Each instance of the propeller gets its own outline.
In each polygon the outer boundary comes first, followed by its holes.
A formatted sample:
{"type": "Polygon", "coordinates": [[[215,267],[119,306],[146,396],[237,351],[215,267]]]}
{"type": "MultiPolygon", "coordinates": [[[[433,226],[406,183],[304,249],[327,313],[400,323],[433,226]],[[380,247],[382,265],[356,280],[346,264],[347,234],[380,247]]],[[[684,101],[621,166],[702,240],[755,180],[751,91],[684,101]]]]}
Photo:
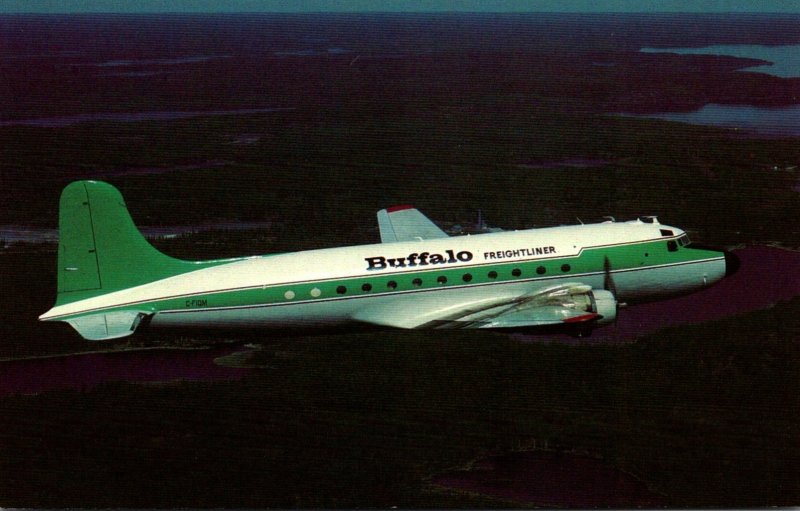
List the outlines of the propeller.
{"type": "Polygon", "coordinates": [[[620,306],[617,296],[617,289],[613,279],[611,262],[607,255],[604,258],[604,262],[603,266],[604,270],[604,277],[603,288],[611,293],[614,297],[616,305],[616,313],[612,325],[616,327],[618,319],[618,315],[620,306]]]}
{"type": "Polygon", "coordinates": [[[603,288],[606,290],[611,292],[616,298],[617,294],[616,286],[614,282],[613,278],[611,274],[611,264],[608,256],[604,256],[604,279],[603,288]]]}

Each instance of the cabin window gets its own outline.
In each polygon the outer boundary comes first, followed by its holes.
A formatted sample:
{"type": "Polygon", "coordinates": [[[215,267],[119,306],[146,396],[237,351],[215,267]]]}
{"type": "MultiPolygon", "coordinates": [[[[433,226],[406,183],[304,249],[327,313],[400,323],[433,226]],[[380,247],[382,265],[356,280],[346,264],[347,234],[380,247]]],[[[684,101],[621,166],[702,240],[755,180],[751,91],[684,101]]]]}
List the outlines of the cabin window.
{"type": "Polygon", "coordinates": [[[420,287],[422,284],[422,279],[420,278],[417,278],[413,279],[412,283],[414,287],[420,287]]]}
{"type": "Polygon", "coordinates": [[[436,279],[438,283],[443,285],[447,283],[447,277],[445,276],[440,276],[436,279]]]}
{"type": "Polygon", "coordinates": [[[387,288],[392,290],[397,288],[397,282],[392,280],[387,282],[387,288]]]}
{"type": "Polygon", "coordinates": [[[691,243],[689,238],[688,235],[684,234],[678,238],[678,243],[682,246],[687,246],[691,243]]]}
{"type": "Polygon", "coordinates": [[[315,287],[316,288],[311,289],[310,291],[310,295],[315,298],[320,296],[321,295],[321,291],[320,289],[315,287]]]}
{"type": "Polygon", "coordinates": [[[521,270],[517,268],[516,268],[512,270],[512,275],[515,277],[520,277],[521,275],[521,270]]]}
{"type": "Polygon", "coordinates": [[[465,282],[470,282],[472,279],[473,278],[471,274],[467,273],[463,275],[462,280],[465,282]]]}
{"type": "Polygon", "coordinates": [[[546,273],[546,268],[543,266],[538,266],[536,270],[537,274],[541,275],[545,273],[546,273]]]}
{"type": "Polygon", "coordinates": [[[561,267],[561,271],[564,272],[568,272],[571,270],[571,266],[568,264],[563,264],[561,267]]]}
{"type": "Polygon", "coordinates": [[[492,279],[496,279],[498,275],[496,271],[492,270],[487,275],[488,277],[492,279]]]}
{"type": "Polygon", "coordinates": [[[372,290],[372,285],[369,283],[364,283],[361,288],[363,292],[368,292],[372,290]]]}
{"type": "Polygon", "coordinates": [[[345,286],[338,286],[336,290],[338,294],[345,294],[347,290],[345,286]]]}
{"type": "Polygon", "coordinates": [[[660,229],[660,232],[662,236],[673,236],[674,234],[672,230],[664,229],[660,229]]]}
{"type": "Polygon", "coordinates": [[[675,240],[671,240],[667,242],[667,247],[669,252],[674,252],[678,250],[678,245],[676,241],[675,240]]]}
{"type": "Polygon", "coordinates": [[[284,297],[288,300],[294,299],[295,298],[295,294],[293,291],[289,290],[285,292],[284,297]]]}

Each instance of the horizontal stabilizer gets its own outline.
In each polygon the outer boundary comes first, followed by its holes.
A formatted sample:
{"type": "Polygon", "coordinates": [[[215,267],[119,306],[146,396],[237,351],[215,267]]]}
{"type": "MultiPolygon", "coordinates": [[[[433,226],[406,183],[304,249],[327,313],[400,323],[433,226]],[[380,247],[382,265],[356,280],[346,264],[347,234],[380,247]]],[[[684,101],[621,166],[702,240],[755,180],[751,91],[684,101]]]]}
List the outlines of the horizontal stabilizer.
{"type": "Polygon", "coordinates": [[[82,337],[88,340],[105,340],[123,337],[133,334],[137,327],[148,317],[147,314],[137,311],[116,311],[105,313],[98,313],[66,320],[82,337]]]}
{"type": "Polygon", "coordinates": [[[446,238],[449,236],[418,210],[412,206],[404,205],[380,210],[377,214],[381,238],[381,242],[386,243],[412,241],[446,238]]]}

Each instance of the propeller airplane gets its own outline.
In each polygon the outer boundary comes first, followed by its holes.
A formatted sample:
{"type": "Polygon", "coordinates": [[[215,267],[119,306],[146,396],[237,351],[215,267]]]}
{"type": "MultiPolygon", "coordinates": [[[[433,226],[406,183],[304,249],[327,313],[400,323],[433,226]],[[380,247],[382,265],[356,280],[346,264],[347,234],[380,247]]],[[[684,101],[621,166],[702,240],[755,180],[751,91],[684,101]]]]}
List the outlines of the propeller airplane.
{"type": "Polygon", "coordinates": [[[651,301],[691,293],[707,287],[736,271],[740,263],[734,254],[692,244],[683,230],[662,224],[653,216],[625,222],[610,220],[598,223],[451,237],[412,206],[398,206],[377,212],[382,243],[259,256],[205,261],[184,261],[167,256],[151,246],[134,225],[119,190],[101,181],[79,181],[68,184],[61,196],[59,218],[58,287],[56,305],[38,319],[68,322],[84,339],[101,340],[128,336],[144,325],[205,327],[326,328],[359,325],[406,329],[429,328],[535,329],[548,328],[584,336],[616,319],[619,304],[651,301]]]}

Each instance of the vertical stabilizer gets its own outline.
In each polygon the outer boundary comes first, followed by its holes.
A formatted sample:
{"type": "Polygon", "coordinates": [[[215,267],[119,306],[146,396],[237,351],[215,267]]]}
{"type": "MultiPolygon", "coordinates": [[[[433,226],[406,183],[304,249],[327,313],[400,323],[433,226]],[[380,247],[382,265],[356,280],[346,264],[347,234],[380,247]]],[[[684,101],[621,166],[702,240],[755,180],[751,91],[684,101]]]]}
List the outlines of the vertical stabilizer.
{"type": "Polygon", "coordinates": [[[172,258],[158,251],[145,239],[133,223],[121,194],[110,184],[97,181],[78,181],[70,184],[62,192],[59,215],[58,290],[57,306],[94,296],[147,283],[174,275],[198,269],[198,264],[172,258]]]}

